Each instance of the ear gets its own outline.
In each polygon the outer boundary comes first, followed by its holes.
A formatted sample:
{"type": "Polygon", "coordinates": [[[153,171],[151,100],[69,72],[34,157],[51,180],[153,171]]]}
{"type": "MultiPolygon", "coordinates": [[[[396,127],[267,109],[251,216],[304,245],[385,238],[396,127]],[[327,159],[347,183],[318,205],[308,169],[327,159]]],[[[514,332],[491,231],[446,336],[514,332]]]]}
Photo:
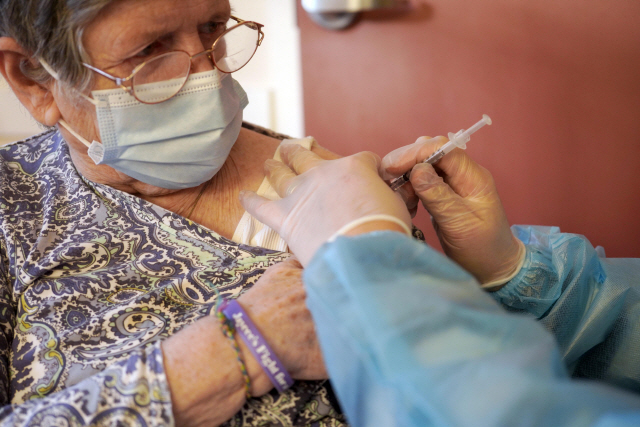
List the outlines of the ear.
{"type": "Polygon", "coordinates": [[[53,126],[60,120],[61,116],[56,102],[53,95],[52,90],[56,83],[45,85],[40,84],[30,78],[22,72],[20,64],[34,60],[29,55],[13,38],[7,37],[0,37],[0,72],[19,100],[37,121],[47,126],[53,126]]]}

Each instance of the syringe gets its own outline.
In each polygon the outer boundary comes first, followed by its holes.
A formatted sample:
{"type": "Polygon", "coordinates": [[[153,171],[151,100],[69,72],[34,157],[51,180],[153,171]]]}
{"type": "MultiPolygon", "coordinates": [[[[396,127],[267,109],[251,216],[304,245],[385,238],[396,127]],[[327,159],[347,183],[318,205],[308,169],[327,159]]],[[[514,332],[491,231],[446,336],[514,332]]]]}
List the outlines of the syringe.
{"type": "MultiPolygon", "coordinates": [[[[466,149],[466,144],[470,139],[470,135],[474,133],[485,125],[491,125],[492,121],[488,115],[484,114],[482,119],[466,130],[461,130],[454,134],[450,132],[448,136],[450,140],[446,143],[430,156],[422,162],[424,163],[435,164],[445,155],[457,147],[464,149],[466,149]]],[[[412,170],[406,171],[406,173],[390,182],[389,185],[393,191],[396,191],[408,181],[412,170]]]]}

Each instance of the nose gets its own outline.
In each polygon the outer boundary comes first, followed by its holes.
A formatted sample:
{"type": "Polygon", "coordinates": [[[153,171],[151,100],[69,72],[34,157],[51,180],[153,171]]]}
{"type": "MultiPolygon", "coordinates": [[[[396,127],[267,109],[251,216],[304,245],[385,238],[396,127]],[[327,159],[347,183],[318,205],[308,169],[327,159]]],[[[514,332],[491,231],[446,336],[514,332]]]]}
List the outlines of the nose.
{"type": "Polygon", "coordinates": [[[209,71],[213,70],[215,68],[212,61],[207,53],[203,52],[204,49],[194,57],[192,57],[191,69],[191,73],[195,73],[209,71]]]}
{"type": "Polygon", "coordinates": [[[204,46],[198,34],[196,32],[195,36],[191,36],[188,44],[185,45],[186,49],[184,48],[192,57],[191,66],[191,73],[210,71],[214,69],[213,63],[209,57],[209,55],[204,52],[211,47],[209,46],[204,46]]]}

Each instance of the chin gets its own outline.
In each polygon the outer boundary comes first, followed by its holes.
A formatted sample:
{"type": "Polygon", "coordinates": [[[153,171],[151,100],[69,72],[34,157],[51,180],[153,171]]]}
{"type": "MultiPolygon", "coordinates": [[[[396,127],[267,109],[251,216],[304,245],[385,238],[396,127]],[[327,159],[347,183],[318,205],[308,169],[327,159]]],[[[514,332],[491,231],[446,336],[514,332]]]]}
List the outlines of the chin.
{"type": "Polygon", "coordinates": [[[168,189],[159,187],[149,184],[143,182],[130,177],[116,170],[118,176],[117,183],[111,182],[109,185],[119,190],[132,194],[139,195],[139,196],[156,197],[172,194],[184,190],[176,189],[168,189]]]}

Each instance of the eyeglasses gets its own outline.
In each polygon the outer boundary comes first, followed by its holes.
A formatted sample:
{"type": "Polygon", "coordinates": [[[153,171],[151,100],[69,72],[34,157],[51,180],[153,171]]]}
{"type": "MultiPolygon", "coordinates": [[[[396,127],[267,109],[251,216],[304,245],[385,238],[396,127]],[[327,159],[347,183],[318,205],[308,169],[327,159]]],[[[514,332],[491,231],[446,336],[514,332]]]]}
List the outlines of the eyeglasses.
{"type": "Polygon", "coordinates": [[[233,16],[229,22],[236,22],[229,27],[212,42],[212,48],[190,56],[187,52],[178,50],[161,54],[136,66],[128,77],[124,78],[115,77],[103,71],[83,62],[85,67],[113,81],[131,94],[139,101],[146,104],[154,104],[166,101],[176,95],[182,88],[186,82],[191,72],[191,61],[195,58],[206,54],[212,61],[214,66],[223,73],[230,73],[240,70],[249,62],[264,39],[263,25],[252,21],[244,21],[233,16]],[[165,82],[160,91],[156,86],[152,92],[148,85],[158,82],[165,82]],[[131,80],[131,87],[123,84],[131,80]]]}

